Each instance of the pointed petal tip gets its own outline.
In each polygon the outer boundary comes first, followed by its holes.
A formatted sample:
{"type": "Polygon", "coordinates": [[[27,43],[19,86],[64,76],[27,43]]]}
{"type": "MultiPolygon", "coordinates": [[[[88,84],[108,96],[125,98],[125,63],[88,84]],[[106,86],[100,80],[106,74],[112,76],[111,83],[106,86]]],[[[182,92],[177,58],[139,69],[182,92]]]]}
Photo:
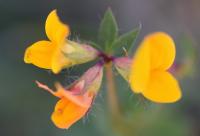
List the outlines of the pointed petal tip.
{"type": "Polygon", "coordinates": [[[58,69],[52,68],[52,72],[55,74],[57,74],[62,70],[58,69]]]}

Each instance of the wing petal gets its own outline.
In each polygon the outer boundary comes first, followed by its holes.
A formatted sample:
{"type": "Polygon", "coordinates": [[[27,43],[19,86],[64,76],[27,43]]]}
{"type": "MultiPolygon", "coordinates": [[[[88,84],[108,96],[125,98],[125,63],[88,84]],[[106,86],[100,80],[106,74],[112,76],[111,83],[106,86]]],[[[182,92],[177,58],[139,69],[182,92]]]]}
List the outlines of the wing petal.
{"type": "Polygon", "coordinates": [[[151,76],[149,84],[146,90],[145,89],[142,93],[146,98],[151,100],[155,102],[162,103],[170,103],[178,101],[181,97],[181,90],[177,81],[169,72],[163,71],[155,71],[151,73],[151,76]]]}
{"type": "Polygon", "coordinates": [[[25,63],[31,63],[35,65],[36,66],[41,67],[39,68],[51,69],[51,63],[52,55],[54,51],[55,47],[51,42],[47,41],[41,41],[37,42],[32,45],[26,49],[24,59],[25,63]]]}

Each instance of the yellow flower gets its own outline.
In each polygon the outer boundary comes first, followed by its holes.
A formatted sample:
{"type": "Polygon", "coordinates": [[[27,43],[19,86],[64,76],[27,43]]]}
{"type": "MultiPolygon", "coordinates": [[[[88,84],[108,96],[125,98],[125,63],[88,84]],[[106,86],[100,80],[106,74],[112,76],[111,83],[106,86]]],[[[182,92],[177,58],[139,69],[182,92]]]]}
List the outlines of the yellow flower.
{"type": "Polygon", "coordinates": [[[62,23],[59,19],[57,15],[56,10],[53,10],[48,16],[46,21],[46,25],[45,28],[47,36],[50,41],[44,41],[46,40],[39,41],[27,48],[25,53],[24,60],[27,63],[31,63],[41,68],[48,69],[53,69],[51,70],[55,73],[57,73],[63,68],[64,68],[72,63],[67,57],[65,57],[61,51],[62,46],[66,45],[65,42],[65,38],[69,36],[70,31],[68,26],[62,23]]]}
{"type": "Polygon", "coordinates": [[[137,50],[133,60],[130,72],[130,76],[129,81],[132,89],[135,93],[139,93],[143,94],[146,98],[152,101],[160,103],[169,103],[174,102],[180,99],[181,97],[181,91],[179,85],[177,81],[168,71],[168,70],[172,65],[174,61],[176,52],[175,49],[175,45],[173,40],[168,34],[161,32],[156,32],[154,33],[149,35],[145,37],[145,38],[137,50]]]}

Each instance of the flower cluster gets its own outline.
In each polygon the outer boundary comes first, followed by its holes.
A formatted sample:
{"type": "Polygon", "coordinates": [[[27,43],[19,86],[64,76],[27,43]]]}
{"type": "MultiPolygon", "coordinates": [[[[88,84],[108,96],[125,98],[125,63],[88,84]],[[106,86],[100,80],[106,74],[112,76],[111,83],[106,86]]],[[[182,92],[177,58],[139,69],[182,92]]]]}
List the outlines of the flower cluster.
{"type": "Polygon", "coordinates": [[[56,90],[55,92],[47,86],[37,81],[36,80],[37,85],[55,96],[59,98],[51,117],[52,120],[57,127],[63,129],[68,128],[77,121],[81,119],[89,110],[101,85],[103,74],[103,67],[107,64],[113,64],[122,77],[129,83],[131,88],[134,93],[139,93],[149,100],[159,103],[170,103],[178,101],[181,97],[181,91],[177,81],[169,71],[169,69],[173,64],[175,57],[175,45],[173,39],[167,34],[163,32],[157,32],[147,35],[141,43],[134,56],[132,57],[125,56],[117,57],[109,55],[102,51],[100,51],[89,45],[77,43],[77,42],[66,39],[70,35],[70,30],[67,25],[62,23],[57,15],[56,10],[53,10],[47,17],[45,29],[49,41],[43,40],[35,43],[26,49],[24,59],[25,63],[30,63],[38,67],[52,70],[53,73],[58,73],[63,69],[76,65],[88,62],[94,60],[98,60],[97,64],[88,69],[81,77],[69,86],[65,87],[58,83],[55,84],[56,90]]]}

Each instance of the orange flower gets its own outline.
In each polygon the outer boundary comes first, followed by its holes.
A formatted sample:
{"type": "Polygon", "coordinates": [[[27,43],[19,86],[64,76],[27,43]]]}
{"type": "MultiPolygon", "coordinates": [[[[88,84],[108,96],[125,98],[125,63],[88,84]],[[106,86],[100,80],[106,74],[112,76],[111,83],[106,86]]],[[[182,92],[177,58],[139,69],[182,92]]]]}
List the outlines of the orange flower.
{"type": "Polygon", "coordinates": [[[67,129],[73,124],[79,120],[83,117],[84,117],[87,112],[91,106],[93,100],[95,95],[89,91],[83,94],[78,94],[74,93],[74,91],[78,91],[78,92],[82,90],[84,86],[84,81],[79,82],[71,91],[64,89],[61,85],[57,83],[56,86],[57,91],[54,92],[53,90],[49,89],[46,85],[42,84],[37,81],[36,83],[37,83],[39,87],[44,89],[48,91],[52,94],[60,99],[56,104],[54,111],[52,114],[51,118],[55,125],[59,128],[63,129],[67,129]]]}
{"type": "Polygon", "coordinates": [[[60,99],[57,103],[51,117],[52,120],[57,127],[63,129],[67,129],[73,124],[79,120],[83,117],[84,117],[90,108],[99,88],[100,88],[103,73],[102,66],[98,64],[94,66],[87,71],[85,73],[79,80],[74,82],[67,90],[58,83],[55,84],[56,90],[56,91],[51,90],[49,87],[37,81],[36,82],[38,86],[39,87],[46,90],[52,94],[60,99]]]}

